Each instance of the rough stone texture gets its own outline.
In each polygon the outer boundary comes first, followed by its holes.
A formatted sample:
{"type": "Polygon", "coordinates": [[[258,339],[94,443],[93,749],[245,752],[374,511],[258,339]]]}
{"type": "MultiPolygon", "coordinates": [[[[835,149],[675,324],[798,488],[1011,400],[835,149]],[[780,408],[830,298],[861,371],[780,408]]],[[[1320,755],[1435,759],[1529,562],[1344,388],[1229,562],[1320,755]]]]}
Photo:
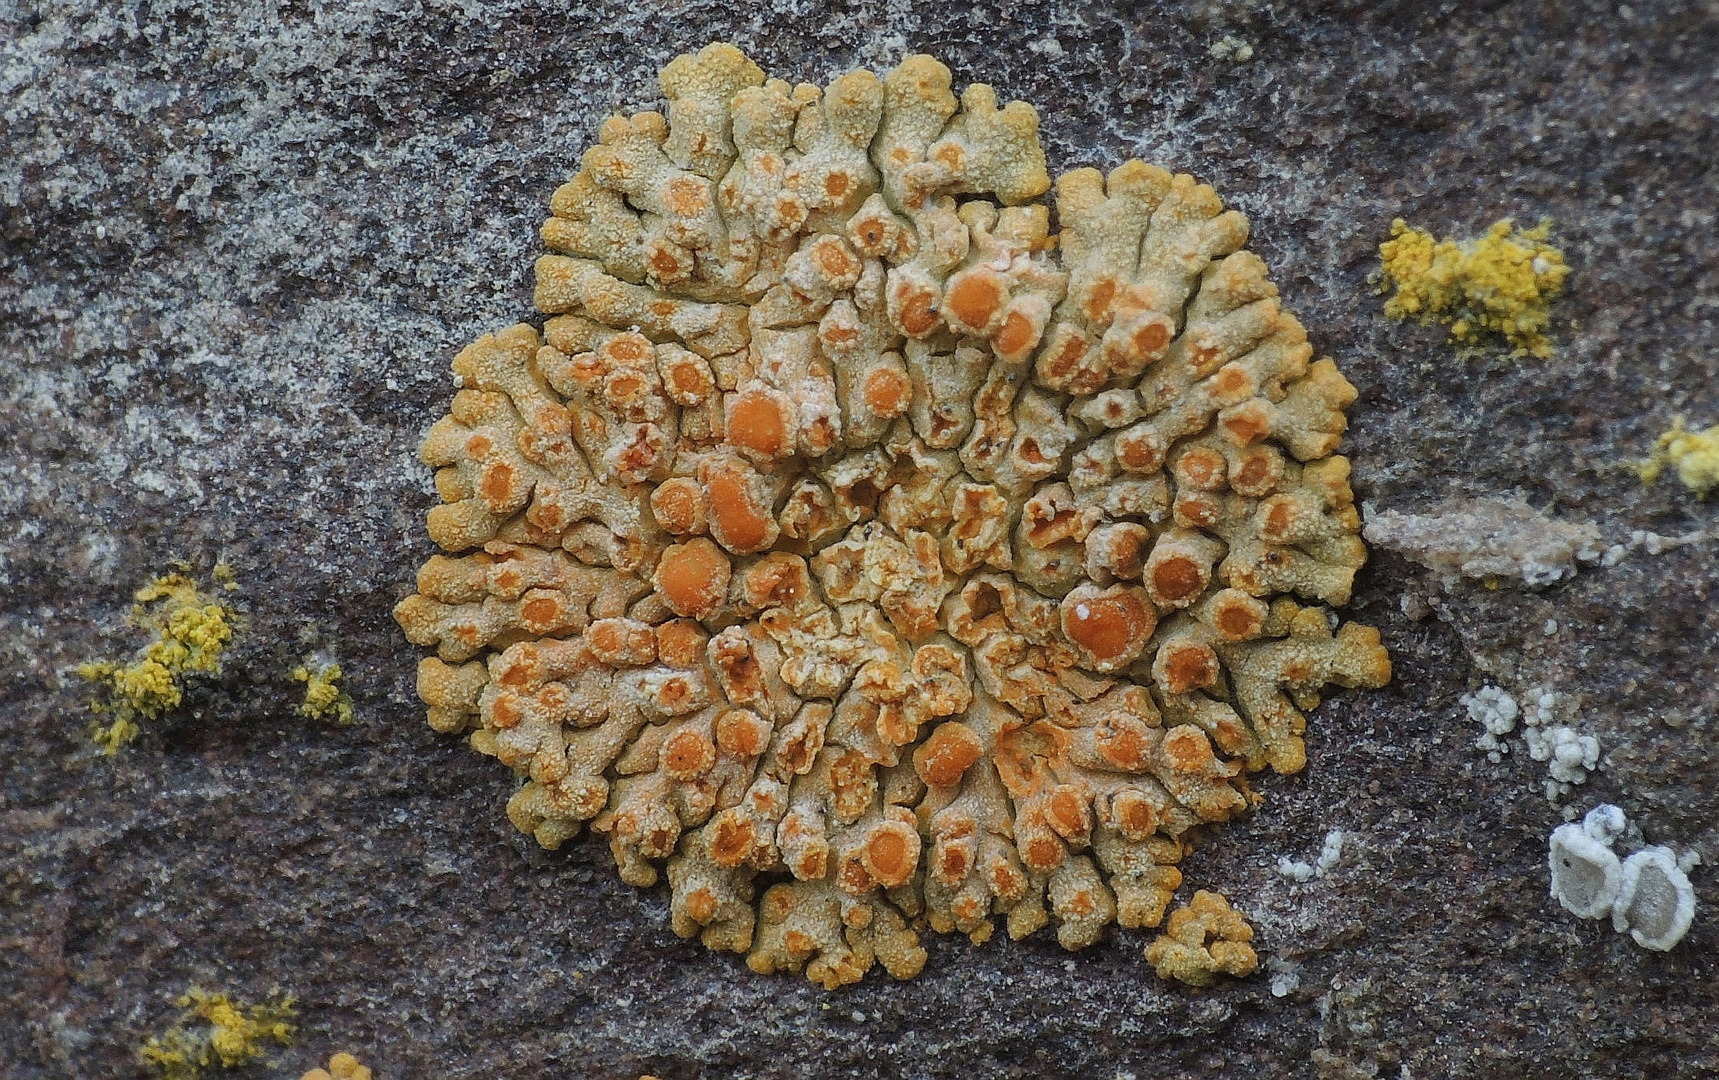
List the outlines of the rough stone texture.
{"type": "Polygon", "coordinates": [[[536,223],[606,110],[651,107],[660,63],[716,37],[733,40],[775,73],[815,80],[920,49],[1039,107],[1053,171],[1137,156],[1196,173],[1253,220],[1253,241],[1313,337],[1361,390],[1347,443],[1358,497],[1411,512],[1445,497],[1522,494],[1540,510],[1598,523],[1608,542],[1712,527],[1719,512],[1666,479],[1645,490],[1627,466],[1680,411],[1698,426],[1719,420],[1717,7],[1712,4],[1137,4],[809,4],[403,5],[184,5],[80,2],[0,5],[0,656],[0,1076],[132,1076],[134,1046],[172,1019],[171,999],[193,981],[257,998],[279,983],[302,997],[302,1038],[276,1071],[293,1074],[347,1047],[386,1077],[562,1074],[593,1077],[990,1076],[1690,1076],[1719,1072],[1719,599],[1719,547],[1710,540],[1592,568],[1538,593],[1468,582],[1441,593],[1425,569],[1383,552],[1363,572],[1351,614],[1383,629],[1398,675],[1384,691],[1336,696],[1311,716],[1306,773],[1262,782],[1267,802],[1193,852],[1184,868],[1252,915],[1263,959],[1298,965],[1299,987],[1276,998],[1266,974],[1201,993],[1160,983],[1140,957],[1145,931],[1069,955],[1045,937],[983,947],[931,934],[928,971],[908,984],[878,976],[834,996],[673,938],[663,891],[624,887],[588,840],[545,854],[504,820],[505,772],[424,725],[410,685],[416,657],[387,614],[430,547],[420,521],[433,496],[415,444],[452,394],[445,367],[460,344],[527,314],[536,223]],[[1563,818],[1539,791],[1544,768],[1519,750],[1488,765],[1458,697],[1484,680],[1569,694],[1606,758],[1571,805],[1618,802],[1655,842],[1701,851],[1695,929],[1668,955],[1568,915],[1546,894],[1545,837],[1563,818]],[[1558,347],[1550,362],[1455,361],[1440,329],[1386,323],[1367,281],[1391,218],[1469,234],[1504,216],[1549,217],[1575,271],[1554,313],[1558,347]],[[222,677],[115,760],[93,756],[72,663],[139,645],[122,620],[132,590],[175,559],[234,565],[245,622],[222,677]],[[303,721],[291,668],[319,647],[343,664],[360,713],[350,729],[303,721]],[[1310,855],[1330,827],[1346,832],[1344,861],[1327,877],[1296,886],[1274,871],[1279,854],[1310,855]],[[1227,33],[1254,47],[1240,66],[1207,53],[1227,33]]]}

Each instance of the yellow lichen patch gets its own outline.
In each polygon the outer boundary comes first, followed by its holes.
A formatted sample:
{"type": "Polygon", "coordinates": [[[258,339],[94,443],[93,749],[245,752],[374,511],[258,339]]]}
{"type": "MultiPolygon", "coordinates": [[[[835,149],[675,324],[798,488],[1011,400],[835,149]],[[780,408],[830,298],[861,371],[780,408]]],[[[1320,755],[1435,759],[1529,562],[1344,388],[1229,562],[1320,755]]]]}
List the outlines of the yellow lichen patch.
{"type": "MultiPolygon", "coordinates": [[[[131,622],[154,633],[155,638],[130,661],[94,661],[77,666],[75,674],[99,685],[102,694],[91,703],[92,712],[110,719],[95,724],[91,738],[110,756],[141,733],[141,722],[157,720],[180,704],[187,675],[219,672],[223,653],[232,639],[235,616],[233,610],[202,591],[186,573],[174,573],[153,580],[137,592],[131,622]]],[[[233,589],[230,570],[218,565],[215,575],[216,582],[233,589]]]]}
{"type": "Polygon", "coordinates": [[[304,698],[298,709],[300,716],[316,720],[328,720],[343,726],[354,722],[354,704],[349,694],[339,686],[343,671],[337,663],[312,661],[293,669],[292,676],[295,680],[306,684],[304,698]]]}
{"type": "Polygon", "coordinates": [[[1388,317],[1449,324],[1453,342],[1473,346],[1488,332],[1501,334],[1518,355],[1551,356],[1548,303],[1558,294],[1569,272],[1561,251],[1547,243],[1551,222],[1517,233],[1509,219],[1497,222],[1477,239],[1439,239],[1399,219],[1392,222],[1390,239],[1380,245],[1383,287],[1397,289],[1384,306],[1388,317]]]}
{"type": "Polygon", "coordinates": [[[1188,904],[1170,914],[1167,929],[1145,950],[1145,957],[1161,977],[1200,987],[1210,986],[1223,974],[1242,978],[1257,969],[1257,957],[1251,945],[1254,930],[1220,893],[1199,890],[1188,904]]]}
{"type": "Polygon", "coordinates": [[[956,95],[947,67],[920,55],[885,73],[849,72],[822,89],[769,78],[729,45],[677,59],[662,76],[668,112],[609,118],[577,174],[552,197],[535,298],[549,320],[483,337],[453,361],[461,388],[422,448],[442,499],[427,523],[440,547],[394,614],[411,641],[436,650],[418,669],[430,722],[517,772],[508,819],[549,848],[590,829],[606,838],[623,881],[645,887],[667,877],[675,932],[833,988],[881,967],[904,979],[927,963],[920,932],[1022,936],[1050,926],[1067,949],[1094,944],[1110,926],[1158,926],[1179,883],[1185,833],[1248,809],[1248,771],[1301,769],[1306,715],[1326,686],[1380,686],[1391,672],[1376,631],[1334,618],[1366,556],[1340,442],[1355,389],[1312,346],[1246,243],[1248,223],[1205,184],[1138,161],[1061,176],[1051,206],[1034,111],[976,84],[956,95]]]}
{"type": "Polygon", "coordinates": [[[294,999],[277,991],[268,1002],[255,1005],[237,1003],[224,993],[210,993],[194,986],[176,1002],[184,1011],[175,1025],[163,1034],[151,1037],[139,1050],[140,1060],[164,1080],[194,1080],[211,1067],[233,1068],[264,1056],[266,1043],[290,1045],[293,1033],[294,999]]]}
{"type": "Polygon", "coordinates": [[[1652,456],[1636,465],[1637,471],[1645,483],[1653,484],[1667,466],[1674,469],[1682,483],[1700,498],[1704,498],[1719,485],[1719,424],[1697,432],[1685,428],[1682,417],[1676,417],[1671,428],[1657,439],[1652,456]]]}
{"type": "Polygon", "coordinates": [[[313,1068],[302,1075],[300,1080],[372,1080],[372,1070],[360,1063],[354,1055],[346,1052],[337,1052],[331,1056],[326,1068],[319,1067],[313,1068]]]}

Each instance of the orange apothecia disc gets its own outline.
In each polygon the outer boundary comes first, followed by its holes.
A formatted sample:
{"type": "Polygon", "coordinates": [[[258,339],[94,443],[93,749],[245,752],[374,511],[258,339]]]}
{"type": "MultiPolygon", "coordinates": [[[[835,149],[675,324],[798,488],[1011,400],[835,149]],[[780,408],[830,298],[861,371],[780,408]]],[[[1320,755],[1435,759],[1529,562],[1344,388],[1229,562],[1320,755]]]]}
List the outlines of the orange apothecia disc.
{"type": "Polygon", "coordinates": [[[1065,947],[1089,945],[1110,924],[1157,926],[1176,887],[1186,830],[1245,809],[1244,772],[1302,768],[1304,713],[1325,685],[1380,686],[1390,671],[1375,630],[1333,618],[1365,556],[1339,442],[1354,389],[1312,349],[1245,242],[1247,222],[1192,179],[1131,160],[1108,174],[1080,168],[1055,184],[1056,235],[1035,111],[976,83],[955,99],[946,67],[917,55],[881,77],[853,71],[823,89],[768,79],[734,47],[715,44],[663,70],[668,112],[609,118],[577,175],[553,195],[535,301],[549,319],[480,338],[453,363],[461,388],[422,448],[443,501],[428,518],[439,547],[395,615],[413,642],[436,649],[418,673],[431,721],[523,775],[508,816],[549,848],[590,827],[607,836],[624,880],[647,886],[666,868],[676,931],[835,987],[880,963],[905,978],[924,964],[915,926],[987,937],[999,915],[1016,937],[1053,923],[1065,947]]]}

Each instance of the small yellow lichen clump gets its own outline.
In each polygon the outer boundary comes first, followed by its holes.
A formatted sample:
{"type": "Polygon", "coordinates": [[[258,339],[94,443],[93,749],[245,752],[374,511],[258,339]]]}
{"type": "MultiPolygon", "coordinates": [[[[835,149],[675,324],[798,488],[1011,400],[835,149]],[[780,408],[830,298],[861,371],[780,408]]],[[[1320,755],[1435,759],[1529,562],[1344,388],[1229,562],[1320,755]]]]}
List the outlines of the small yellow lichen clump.
{"type": "Polygon", "coordinates": [[[1700,498],[1704,498],[1719,485],[1719,423],[1699,432],[1686,429],[1682,417],[1676,417],[1671,429],[1660,436],[1649,459],[1638,464],[1637,471],[1645,483],[1653,484],[1667,465],[1675,469],[1681,482],[1700,498]]]}
{"type": "Polygon", "coordinates": [[[300,715],[310,719],[329,720],[344,726],[352,723],[355,715],[352,699],[339,685],[343,672],[338,664],[329,663],[312,666],[313,661],[295,668],[292,675],[295,680],[306,683],[304,699],[298,710],[300,715]]]}
{"type": "Polygon", "coordinates": [[[977,84],[956,96],[947,67],[917,55],[881,76],[856,70],[822,88],[770,79],[735,48],[717,44],[663,70],[667,112],[608,119],[578,173],[553,196],[535,298],[549,320],[484,336],[453,360],[459,391],[421,450],[443,502],[427,518],[439,547],[394,615],[413,642],[437,650],[418,669],[430,721],[521,774],[508,817],[550,849],[590,828],[606,835],[623,880],[643,887],[667,876],[675,931],[747,956],[755,971],[798,970],[827,988],[856,981],[875,965],[906,978],[925,964],[918,927],[986,939],[1000,922],[1016,938],[1053,925],[1064,948],[1089,946],[1111,925],[1157,926],[1172,898],[1189,829],[1235,817],[1251,804],[1245,773],[1303,768],[1305,715],[1328,685],[1378,687],[1391,673],[1376,630],[1335,618],[1366,555],[1340,442],[1355,389],[1312,346],[1246,243],[1248,223],[1205,185],[1140,161],[1067,173],[1054,183],[1055,233],[1036,113],[977,84]]]}
{"type": "Polygon", "coordinates": [[[372,1070],[362,1064],[351,1053],[337,1052],[330,1057],[327,1068],[314,1068],[304,1073],[300,1080],[372,1080],[372,1070]]]}
{"type": "Polygon", "coordinates": [[[1254,930],[1220,893],[1198,890],[1187,905],[1171,913],[1166,930],[1146,949],[1145,956],[1161,977],[1176,979],[1190,985],[1202,987],[1212,985],[1220,974],[1239,977],[1251,974],[1257,967],[1257,956],[1250,944],[1254,930]]]}
{"type": "Polygon", "coordinates": [[[236,1003],[225,993],[211,993],[194,986],[175,1003],[185,1010],[175,1026],[160,1036],[152,1036],[139,1051],[139,1057],[165,1080],[195,1080],[203,1070],[217,1064],[228,1069],[263,1056],[265,1042],[272,1041],[284,1046],[290,1045],[295,1026],[288,1022],[295,1013],[292,996],[277,993],[270,1002],[249,1006],[236,1003]]]}
{"type": "Polygon", "coordinates": [[[1384,305],[1387,317],[1450,324],[1452,340],[1465,345],[1477,343],[1485,332],[1499,332],[1515,349],[1515,354],[1545,358],[1551,355],[1548,303],[1560,290],[1569,270],[1560,251],[1546,243],[1551,222],[1512,236],[1513,224],[1508,219],[1497,222],[1480,238],[1463,241],[1447,238],[1435,241],[1432,234],[1397,219],[1391,225],[1391,239],[1380,245],[1384,287],[1398,290],[1384,305]]]}
{"type": "MultiPolygon", "coordinates": [[[[140,733],[140,721],[157,720],[182,702],[184,677],[192,673],[219,673],[222,655],[233,635],[234,611],[200,590],[187,574],[175,573],[157,579],[137,592],[131,622],[154,631],[157,637],[130,662],[100,661],[82,664],[74,670],[82,678],[100,684],[105,694],[91,703],[92,712],[112,717],[110,723],[96,725],[91,737],[110,756],[140,733]]],[[[215,579],[231,589],[230,571],[217,566],[215,579]]]]}

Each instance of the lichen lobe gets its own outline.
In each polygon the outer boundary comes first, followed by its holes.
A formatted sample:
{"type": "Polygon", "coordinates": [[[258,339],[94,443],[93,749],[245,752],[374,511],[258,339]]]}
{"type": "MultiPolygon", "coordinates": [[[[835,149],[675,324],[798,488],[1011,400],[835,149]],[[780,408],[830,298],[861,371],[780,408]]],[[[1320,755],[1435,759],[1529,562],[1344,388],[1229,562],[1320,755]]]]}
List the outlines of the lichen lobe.
{"type": "Polygon", "coordinates": [[[711,46],[664,69],[668,113],[609,118],[579,173],[554,194],[535,299],[549,321],[484,336],[454,360],[461,390],[422,448],[442,498],[428,525],[440,547],[395,615],[412,641],[437,651],[418,670],[431,721],[522,774],[508,816],[549,848],[590,827],[607,836],[624,881],[648,886],[667,870],[676,932],[747,956],[756,971],[799,970],[833,988],[878,965],[907,978],[925,963],[917,930],[1024,936],[1052,923],[1066,948],[1090,945],[1108,925],[1157,926],[1178,883],[1187,830],[1244,810],[1246,772],[1302,768],[1304,717],[1326,685],[1380,686],[1390,667],[1373,629],[1332,619],[1365,556],[1339,441],[1355,390],[1311,348],[1246,242],[1246,222],[1204,185],[1139,162],[1066,174],[1054,185],[1060,235],[1037,197],[1050,189],[1033,109],[974,84],[957,99],[944,66],[917,56],[881,77],[854,71],[823,89],[771,80],[730,46],[711,46]]]}

